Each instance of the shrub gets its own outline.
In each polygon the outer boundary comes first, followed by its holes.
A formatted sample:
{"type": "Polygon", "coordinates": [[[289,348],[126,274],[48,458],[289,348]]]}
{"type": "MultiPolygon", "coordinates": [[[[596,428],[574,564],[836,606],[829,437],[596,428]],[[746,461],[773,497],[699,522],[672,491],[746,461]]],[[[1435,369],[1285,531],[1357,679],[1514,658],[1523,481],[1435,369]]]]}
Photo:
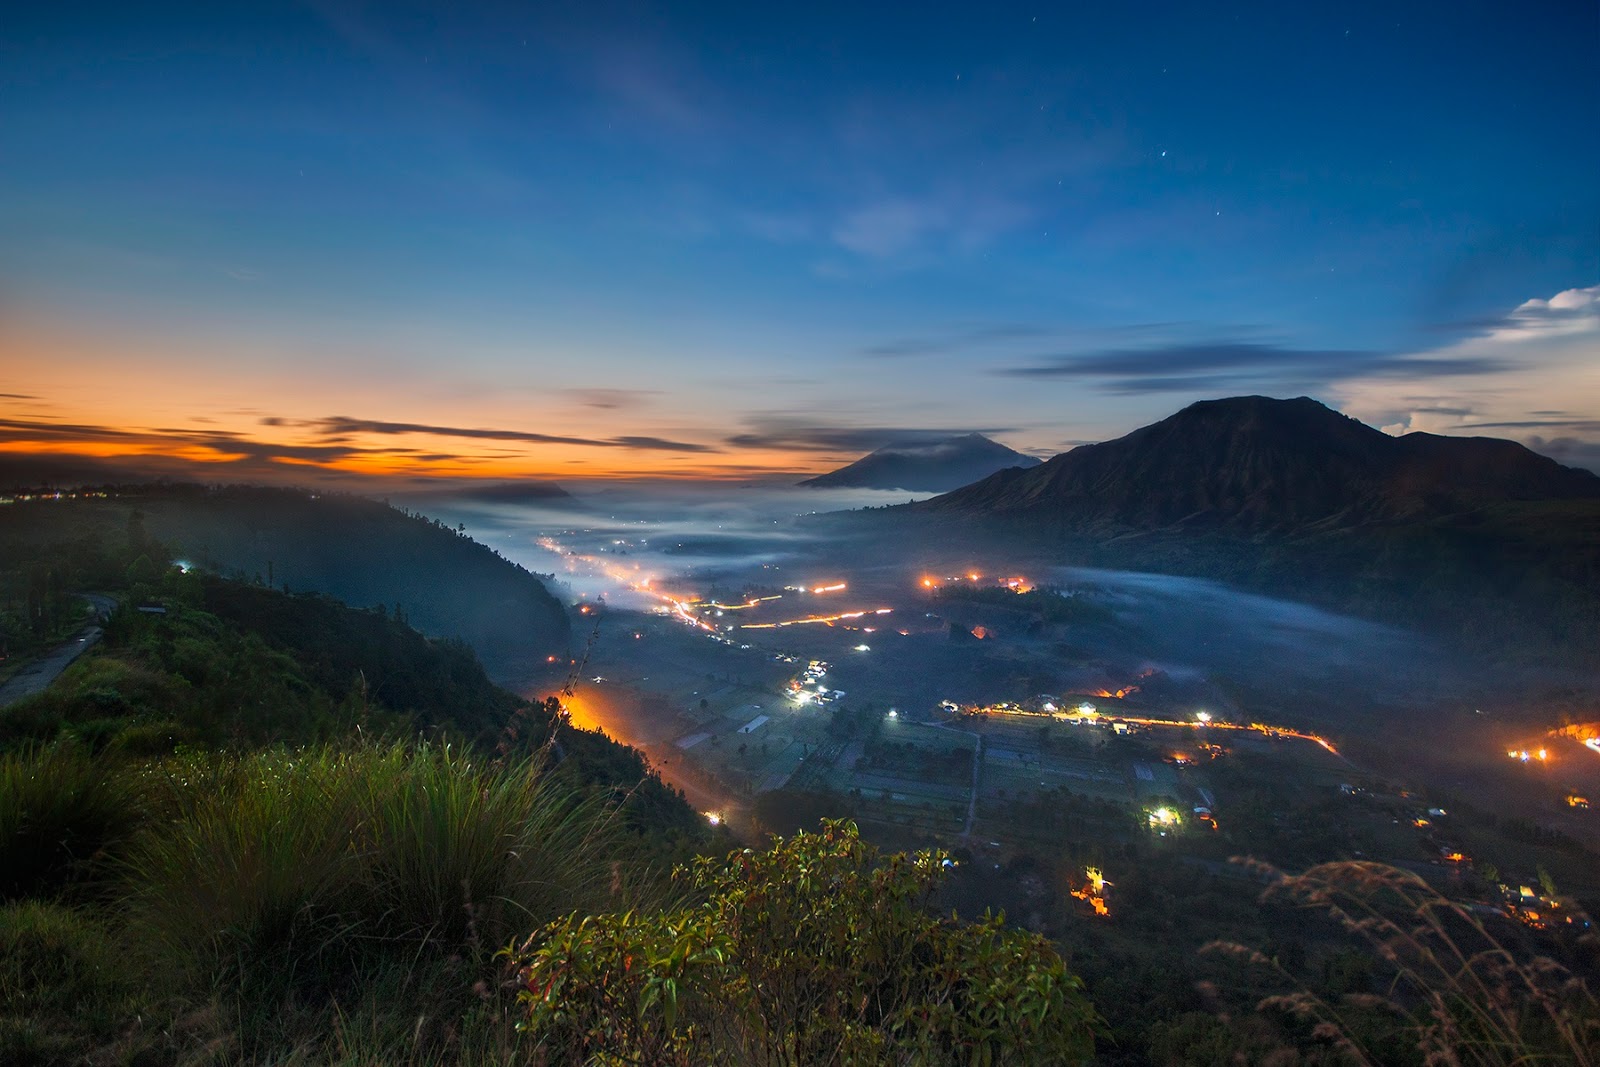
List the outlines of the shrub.
{"type": "Polygon", "coordinates": [[[880,858],[848,822],[824,822],[822,832],[778,840],[769,852],[734,852],[724,861],[701,859],[683,873],[705,897],[703,905],[668,911],[567,917],[535,933],[513,956],[522,986],[527,1028],[551,1063],[710,1064],[1083,1062],[1092,1054],[1095,1018],[1077,979],[1041,937],[1005,929],[1000,917],[969,925],[937,919],[926,906],[943,873],[943,854],[928,852],[880,858]]]}

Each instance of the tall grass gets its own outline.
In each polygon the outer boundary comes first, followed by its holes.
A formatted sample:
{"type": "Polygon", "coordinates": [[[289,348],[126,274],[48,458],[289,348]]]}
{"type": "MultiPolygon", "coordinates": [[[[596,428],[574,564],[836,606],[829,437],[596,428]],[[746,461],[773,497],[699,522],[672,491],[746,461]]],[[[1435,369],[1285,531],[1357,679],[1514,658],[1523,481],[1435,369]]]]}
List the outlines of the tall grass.
{"type": "Polygon", "coordinates": [[[49,745],[34,745],[0,757],[0,900],[50,895],[96,874],[96,862],[108,858],[129,836],[141,818],[136,785],[116,761],[94,756],[76,742],[64,741],[49,745]]]}
{"type": "Polygon", "coordinates": [[[157,1042],[146,1034],[131,1032],[128,1023],[150,1008],[139,995],[138,977],[130,974],[109,930],[87,910],[36,900],[0,906],[0,1062],[10,1067],[91,1062],[91,1050],[114,1052],[116,1058],[105,1062],[133,1062],[140,1054],[148,1059],[157,1042]]]}
{"type": "MultiPolygon", "coordinates": [[[[1347,1062],[1376,1066],[1388,1061],[1368,1042],[1368,1035],[1397,1028],[1407,1036],[1421,1063],[1451,1067],[1507,1067],[1540,1064],[1600,1066],[1600,1001],[1582,980],[1553,960],[1507,943],[1510,927],[1498,934],[1472,910],[1443,896],[1414,874],[1378,863],[1353,861],[1321,864],[1299,875],[1287,876],[1256,863],[1274,881],[1263,898],[1284,900],[1327,915],[1368,948],[1388,980],[1382,993],[1356,993],[1332,1003],[1305,990],[1265,999],[1262,1009],[1286,1011],[1314,1023],[1313,1035],[1328,1042],[1347,1062]],[[1392,1025],[1374,1028],[1373,1022],[1386,1016],[1392,1025]]],[[[1275,970],[1288,979],[1275,962],[1246,946],[1218,943],[1207,947],[1275,970]]]]}
{"type": "Polygon", "coordinates": [[[293,1048],[296,1035],[422,1033],[422,1048],[459,1040],[461,1020],[494,997],[494,953],[518,935],[572,911],[600,911],[650,903],[651,878],[619,859],[629,850],[609,806],[580,799],[545,775],[540,757],[494,764],[447,746],[393,744],[203,756],[171,761],[151,773],[150,793],[163,816],[140,840],[127,864],[130,929],[149,954],[148,965],[233,1005],[246,1047],[293,1048]]]}

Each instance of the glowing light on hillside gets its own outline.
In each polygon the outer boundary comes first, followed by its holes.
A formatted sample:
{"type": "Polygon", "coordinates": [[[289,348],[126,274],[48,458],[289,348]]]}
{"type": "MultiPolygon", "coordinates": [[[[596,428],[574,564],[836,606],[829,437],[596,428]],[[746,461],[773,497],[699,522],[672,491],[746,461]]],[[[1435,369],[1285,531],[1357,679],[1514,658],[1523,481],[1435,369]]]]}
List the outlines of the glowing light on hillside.
{"type": "Polygon", "coordinates": [[[1085,884],[1070,891],[1070,895],[1089,904],[1093,909],[1096,916],[1104,918],[1111,915],[1105,899],[1105,890],[1113,884],[1106,881],[1098,868],[1090,867],[1085,872],[1085,884]]]}

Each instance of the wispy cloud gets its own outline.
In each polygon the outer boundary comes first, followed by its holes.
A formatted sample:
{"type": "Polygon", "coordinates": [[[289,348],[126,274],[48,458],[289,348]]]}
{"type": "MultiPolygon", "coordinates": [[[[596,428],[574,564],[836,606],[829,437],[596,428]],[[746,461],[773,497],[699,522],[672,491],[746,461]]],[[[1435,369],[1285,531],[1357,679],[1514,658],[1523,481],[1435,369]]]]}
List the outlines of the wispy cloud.
{"type": "Polygon", "coordinates": [[[1504,360],[1488,355],[1407,355],[1374,351],[1297,349],[1266,343],[1227,340],[1038,357],[1033,363],[994,370],[999,375],[1027,378],[1099,379],[1102,390],[1124,394],[1217,390],[1262,382],[1314,385],[1354,378],[1401,377],[1425,373],[1437,375],[1484,375],[1505,370],[1504,360]]]}
{"type": "Polygon", "coordinates": [[[1393,433],[1421,431],[1449,434],[1484,434],[1512,437],[1563,462],[1600,470],[1600,341],[1600,286],[1563,291],[1548,299],[1528,300],[1496,321],[1488,322],[1478,335],[1401,360],[1390,374],[1347,378],[1332,390],[1344,411],[1393,433]],[[1498,373],[1465,373],[1453,368],[1493,365],[1498,373]]]}
{"type": "MultiPolygon", "coordinates": [[[[661,437],[573,437],[561,434],[539,434],[530,430],[487,429],[483,427],[431,426],[425,422],[387,422],[380,419],[355,419],[337,414],[324,419],[311,419],[298,425],[310,427],[326,438],[342,438],[357,434],[428,434],[437,437],[458,437],[464,440],[484,440],[488,442],[525,442],[531,445],[581,445],[590,448],[628,448],[675,453],[715,453],[715,446],[689,442],[674,442],[661,437]]],[[[266,422],[268,426],[283,426],[283,422],[266,422]]]]}
{"type": "Polygon", "coordinates": [[[206,454],[206,458],[221,461],[257,460],[272,461],[290,460],[314,463],[332,463],[366,454],[395,454],[391,449],[375,450],[357,448],[340,443],[300,444],[256,440],[231,431],[175,428],[125,429],[92,424],[49,423],[32,420],[0,419],[0,444],[27,442],[31,444],[57,445],[67,450],[85,445],[102,445],[137,451],[191,452],[206,454]]]}
{"type": "Polygon", "coordinates": [[[983,193],[951,190],[919,197],[893,196],[871,201],[845,211],[832,228],[830,237],[836,245],[859,256],[876,259],[894,258],[920,249],[938,248],[968,252],[988,244],[1027,221],[1032,212],[1019,201],[983,193]]]}
{"type": "Polygon", "coordinates": [[[294,420],[271,416],[260,419],[267,426],[305,428],[326,440],[345,440],[357,435],[427,435],[475,440],[511,441],[538,444],[552,444],[692,453],[717,452],[717,447],[700,443],[675,441],[653,436],[630,435],[607,438],[593,438],[496,428],[473,428],[355,418],[347,416],[333,416],[308,420],[294,420]]]}
{"type": "Polygon", "coordinates": [[[863,453],[890,446],[899,448],[924,446],[946,438],[972,433],[991,435],[1013,432],[1011,428],[917,428],[870,426],[852,426],[824,423],[798,416],[779,415],[748,419],[749,431],[726,437],[725,443],[736,448],[828,453],[863,453]]]}
{"type": "Polygon", "coordinates": [[[566,395],[570,396],[586,407],[605,410],[613,410],[636,407],[649,402],[653,398],[660,395],[660,390],[648,389],[602,388],[574,388],[563,390],[566,395]]]}

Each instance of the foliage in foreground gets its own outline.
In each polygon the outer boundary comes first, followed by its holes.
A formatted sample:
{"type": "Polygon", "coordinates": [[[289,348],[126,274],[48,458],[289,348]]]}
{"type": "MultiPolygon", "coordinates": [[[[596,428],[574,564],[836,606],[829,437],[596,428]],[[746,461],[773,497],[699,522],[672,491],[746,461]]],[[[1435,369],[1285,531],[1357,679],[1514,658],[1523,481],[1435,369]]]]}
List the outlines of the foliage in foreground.
{"type": "Polygon", "coordinates": [[[66,742],[0,755],[0,900],[53,894],[82,877],[126,840],[138,821],[135,785],[103,760],[95,759],[79,744],[66,742]]]}
{"type": "MultiPolygon", "coordinates": [[[[1289,1013],[1314,1024],[1314,1032],[1343,1062],[1375,1067],[1403,1060],[1437,1067],[1511,1067],[1515,1065],[1554,1064],[1590,1067],[1600,1063],[1600,1002],[1586,984],[1553,960],[1518,950],[1465,906],[1448,899],[1414,874],[1376,862],[1343,861],[1321,864],[1293,877],[1256,864],[1273,882],[1265,894],[1326,915],[1368,948],[1386,982],[1379,991],[1354,991],[1333,1002],[1304,991],[1266,998],[1259,1007],[1264,1011],[1289,1013]],[[1397,1031],[1406,1037],[1403,1046],[1391,1041],[1397,1031]]],[[[1278,970],[1277,964],[1259,952],[1234,944],[1216,943],[1207,948],[1278,970]]]]}
{"type": "Polygon", "coordinates": [[[0,1063],[68,1064],[94,1060],[176,1063],[212,1045],[221,1062],[321,1062],[349,1043],[384,1046],[374,1062],[393,1062],[398,1049],[414,1062],[457,1062],[471,1047],[508,1055],[516,1039],[494,985],[501,972],[493,953],[518,933],[563,914],[665,904],[680,898],[651,871],[652,850],[620,824],[617,805],[546,770],[546,753],[491,761],[468,751],[430,744],[355,744],[237,753],[190,753],[146,763],[68,742],[0,756],[0,869],[17,904],[0,908],[0,1063]]]}
{"type": "Polygon", "coordinates": [[[1095,1017],[1078,980],[1042,937],[1006,928],[996,916],[968,925],[936,917],[927,906],[943,875],[945,856],[932,851],[881,857],[848,822],[824,822],[822,831],[777,840],[769,852],[739,851],[720,861],[704,857],[682,872],[705,898],[698,906],[671,911],[566,917],[539,930],[516,954],[528,1030],[550,1062],[625,1064],[960,1064],[1084,1062],[1092,1055],[1095,1017]]]}
{"type": "Polygon", "coordinates": [[[626,878],[609,860],[623,849],[602,807],[551,786],[538,757],[497,765],[445,746],[396,744],[178,758],[149,773],[151,800],[168,814],[159,831],[143,835],[127,864],[131,883],[130,917],[145,938],[204,981],[259,969],[287,954],[302,971],[335,969],[352,957],[378,950],[466,952],[473,943],[504,944],[518,928],[611,898],[626,878]]]}

